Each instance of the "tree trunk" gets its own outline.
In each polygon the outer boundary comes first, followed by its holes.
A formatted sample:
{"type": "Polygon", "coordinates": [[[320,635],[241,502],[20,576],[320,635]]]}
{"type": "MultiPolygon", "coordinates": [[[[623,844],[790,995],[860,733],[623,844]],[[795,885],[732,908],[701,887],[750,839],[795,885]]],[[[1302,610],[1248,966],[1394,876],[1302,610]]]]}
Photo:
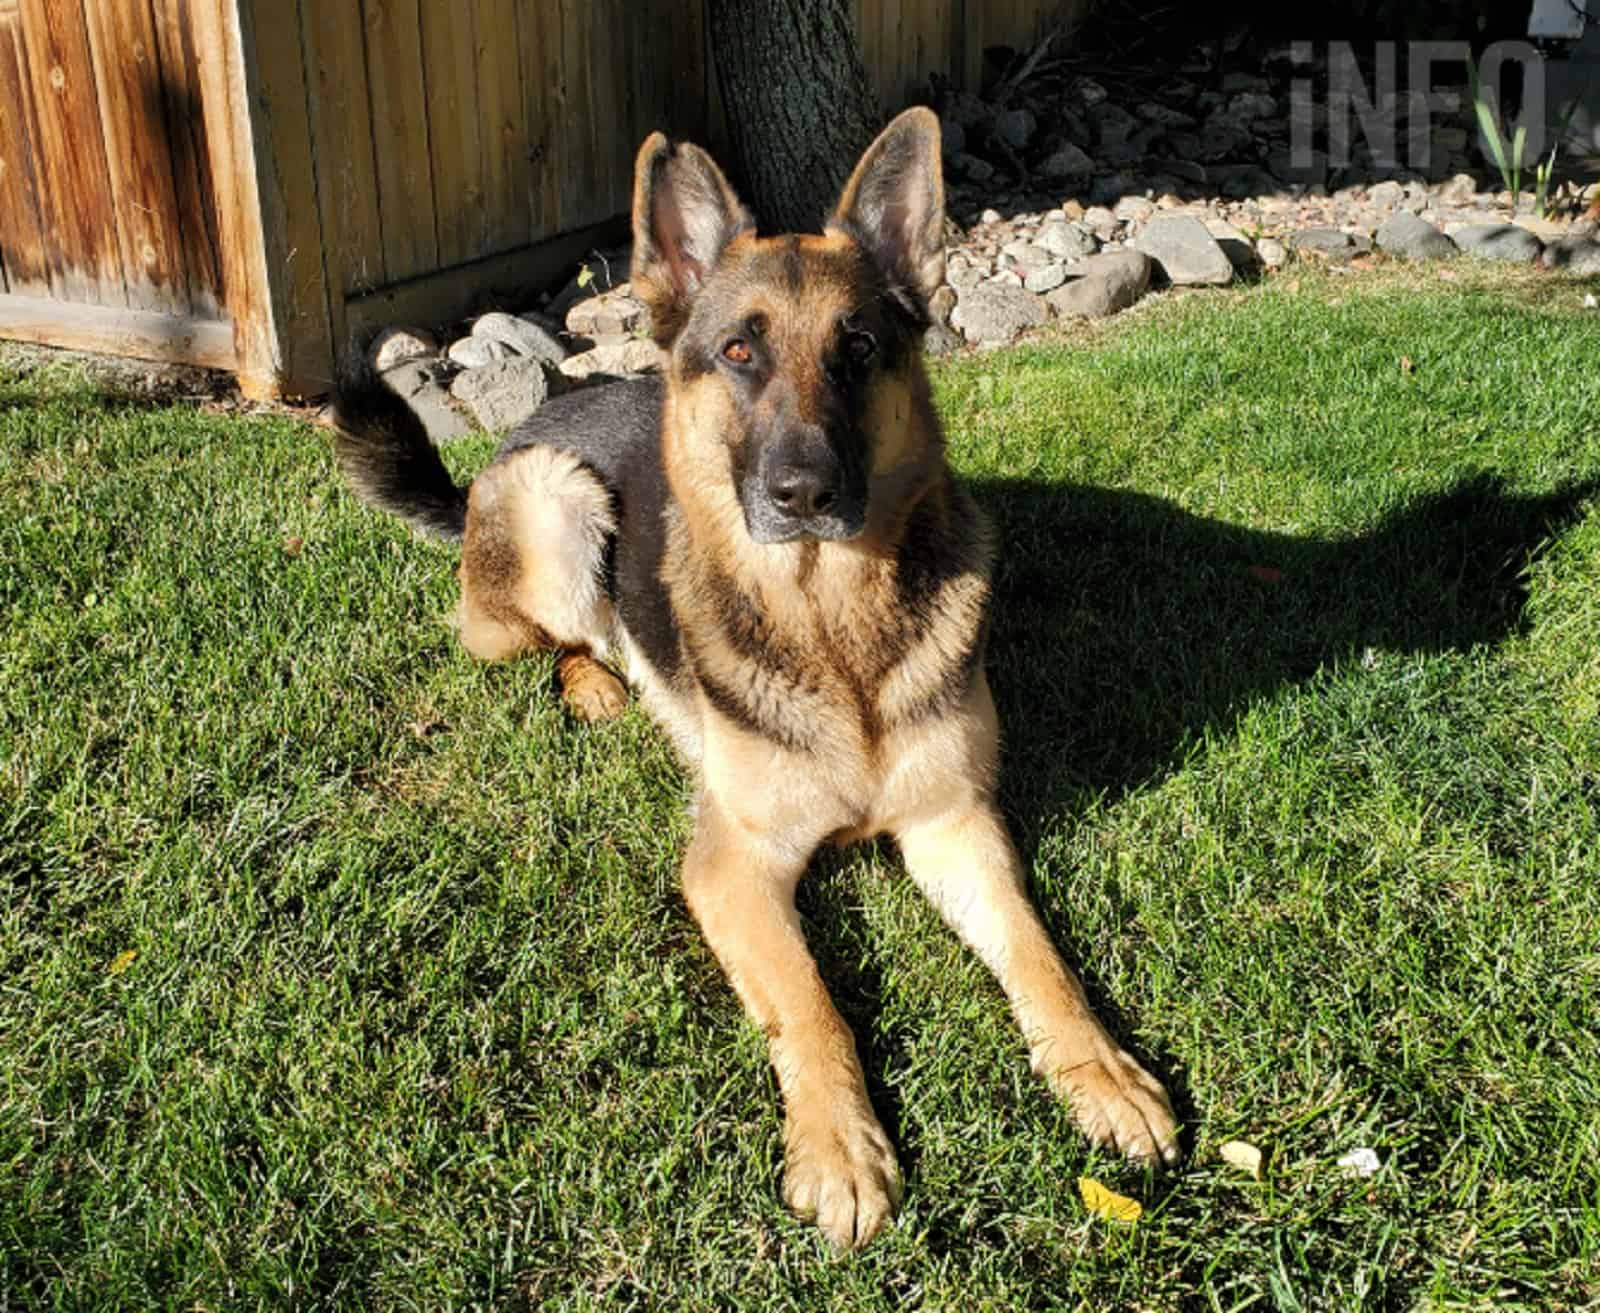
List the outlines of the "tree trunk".
{"type": "Polygon", "coordinates": [[[709,0],[710,35],[742,198],[752,208],[762,232],[819,231],[857,159],[881,125],[881,113],[861,62],[848,0],[709,0]]]}

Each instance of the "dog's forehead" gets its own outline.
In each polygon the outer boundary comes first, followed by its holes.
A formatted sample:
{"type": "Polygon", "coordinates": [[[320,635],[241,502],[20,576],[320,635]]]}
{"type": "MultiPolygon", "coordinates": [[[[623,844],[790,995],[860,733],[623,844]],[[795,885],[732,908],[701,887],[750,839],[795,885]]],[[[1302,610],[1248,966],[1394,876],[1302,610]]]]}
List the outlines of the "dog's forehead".
{"type": "Polygon", "coordinates": [[[712,294],[720,315],[731,321],[762,313],[774,333],[786,335],[796,329],[829,331],[839,318],[856,312],[872,299],[875,291],[865,256],[857,246],[844,236],[787,235],[773,238],[745,238],[731,244],[706,291],[712,294]]]}

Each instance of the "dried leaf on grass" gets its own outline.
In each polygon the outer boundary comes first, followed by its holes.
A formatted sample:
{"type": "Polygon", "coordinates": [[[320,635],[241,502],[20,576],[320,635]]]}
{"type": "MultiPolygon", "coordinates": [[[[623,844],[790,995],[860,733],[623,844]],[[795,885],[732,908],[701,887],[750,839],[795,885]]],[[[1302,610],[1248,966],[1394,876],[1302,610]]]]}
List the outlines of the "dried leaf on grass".
{"type": "Polygon", "coordinates": [[[1231,1140],[1220,1145],[1218,1150],[1219,1156],[1224,1162],[1247,1173],[1255,1180],[1261,1180],[1263,1156],[1262,1151],[1256,1146],[1245,1141],[1231,1140]]]}
{"type": "Polygon", "coordinates": [[[1116,1193],[1094,1178],[1080,1176],[1077,1183],[1084,1203],[1089,1212],[1108,1221],[1131,1223],[1138,1220],[1142,1214],[1142,1205],[1136,1200],[1116,1193]]]}

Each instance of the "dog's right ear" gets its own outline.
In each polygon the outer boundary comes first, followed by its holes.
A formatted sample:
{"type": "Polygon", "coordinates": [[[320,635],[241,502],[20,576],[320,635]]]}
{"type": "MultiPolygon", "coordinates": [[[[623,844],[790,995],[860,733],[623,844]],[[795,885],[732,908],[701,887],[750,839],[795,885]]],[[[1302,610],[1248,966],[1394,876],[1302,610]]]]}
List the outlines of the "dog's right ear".
{"type": "Polygon", "coordinates": [[[652,336],[661,347],[669,347],[686,322],[691,302],[726,246],[741,232],[755,229],[754,221],[708,154],[690,143],[673,144],[659,131],[645,141],[636,158],[632,221],[633,231],[632,279],[635,293],[650,308],[652,336]]]}

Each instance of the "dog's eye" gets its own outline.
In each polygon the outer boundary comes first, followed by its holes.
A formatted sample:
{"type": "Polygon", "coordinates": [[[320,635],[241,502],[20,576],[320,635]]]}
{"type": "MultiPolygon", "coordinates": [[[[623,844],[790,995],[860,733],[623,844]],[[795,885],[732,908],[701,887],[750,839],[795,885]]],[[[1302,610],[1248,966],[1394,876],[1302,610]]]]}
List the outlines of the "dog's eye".
{"type": "Polygon", "coordinates": [[[876,353],[877,343],[871,334],[864,331],[852,331],[845,335],[844,344],[846,355],[851,364],[859,367],[869,362],[876,353]]]}
{"type": "Polygon", "coordinates": [[[753,353],[750,346],[745,340],[736,338],[731,340],[724,345],[721,351],[723,358],[736,365],[748,365],[753,360],[753,353]]]}

